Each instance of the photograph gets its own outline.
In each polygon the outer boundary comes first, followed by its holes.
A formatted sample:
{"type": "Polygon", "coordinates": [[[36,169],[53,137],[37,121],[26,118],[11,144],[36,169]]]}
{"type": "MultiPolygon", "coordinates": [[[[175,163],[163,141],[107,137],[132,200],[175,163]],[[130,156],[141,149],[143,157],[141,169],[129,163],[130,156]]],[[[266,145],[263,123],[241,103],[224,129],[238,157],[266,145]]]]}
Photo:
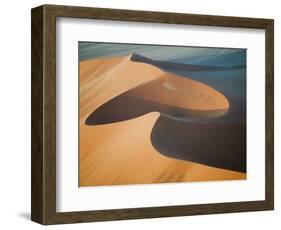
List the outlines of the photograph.
{"type": "Polygon", "coordinates": [[[247,49],[237,48],[211,47],[176,46],[157,44],[133,44],[78,41],[79,95],[79,187],[95,186],[171,183],[186,182],[201,182],[235,180],[247,180],[246,161],[247,157],[246,134],[246,81],[246,61],[247,49]]]}
{"type": "MultiPolygon", "coordinates": [[[[172,217],[274,210],[274,18],[248,13],[241,14],[217,13],[192,13],[189,5],[186,12],[172,10],[178,4],[172,3],[171,12],[159,10],[118,8],[46,4],[31,8],[31,210],[30,217],[32,221],[45,225],[172,217]]],[[[9,103],[7,108],[14,107],[19,111],[17,103],[9,103]]],[[[214,8],[222,10],[220,4],[214,8]]]]}

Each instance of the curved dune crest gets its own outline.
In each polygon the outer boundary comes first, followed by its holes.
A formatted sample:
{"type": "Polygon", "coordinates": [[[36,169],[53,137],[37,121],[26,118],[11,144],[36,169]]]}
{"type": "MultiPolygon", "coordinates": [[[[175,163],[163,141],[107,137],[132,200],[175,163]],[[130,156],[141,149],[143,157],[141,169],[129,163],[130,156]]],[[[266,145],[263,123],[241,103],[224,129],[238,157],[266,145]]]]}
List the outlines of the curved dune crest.
{"type": "Polygon", "coordinates": [[[131,55],[123,57],[103,58],[80,62],[80,161],[79,186],[111,185],[176,182],[245,179],[246,174],[229,170],[221,169],[183,160],[179,160],[165,156],[158,152],[151,143],[151,132],[160,115],[157,111],[151,111],[138,117],[125,121],[94,126],[89,126],[84,122],[91,113],[115,98],[126,93],[132,97],[181,108],[202,111],[223,110],[227,110],[229,106],[227,99],[219,92],[205,84],[165,72],[149,64],[134,62],[130,61],[131,55]],[[178,89],[179,95],[173,92],[178,89]]]}

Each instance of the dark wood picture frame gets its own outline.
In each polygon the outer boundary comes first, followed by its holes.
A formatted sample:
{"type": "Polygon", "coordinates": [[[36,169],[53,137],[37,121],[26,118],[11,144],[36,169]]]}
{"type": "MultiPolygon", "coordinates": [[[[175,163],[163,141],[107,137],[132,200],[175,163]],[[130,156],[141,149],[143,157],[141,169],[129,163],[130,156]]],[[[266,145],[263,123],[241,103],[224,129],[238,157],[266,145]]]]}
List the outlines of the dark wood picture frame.
{"type": "Polygon", "coordinates": [[[274,21],[270,19],[264,19],[217,16],[170,13],[95,8],[48,5],[45,5],[32,9],[32,130],[32,155],[31,160],[32,166],[31,171],[32,175],[31,182],[31,220],[43,224],[57,224],[83,222],[163,217],[236,212],[270,210],[274,210],[274,90],[274,21]],[[67,212],[56,212],[56,21],[56,17],[63,17],[144,22],[214,26],[264,29],[266,38],[265,64],[266,68],[266,137],[265,166],[266,170],[265,201],[256,201],[224,203],[172,206],[91,211],[67,212]]]}

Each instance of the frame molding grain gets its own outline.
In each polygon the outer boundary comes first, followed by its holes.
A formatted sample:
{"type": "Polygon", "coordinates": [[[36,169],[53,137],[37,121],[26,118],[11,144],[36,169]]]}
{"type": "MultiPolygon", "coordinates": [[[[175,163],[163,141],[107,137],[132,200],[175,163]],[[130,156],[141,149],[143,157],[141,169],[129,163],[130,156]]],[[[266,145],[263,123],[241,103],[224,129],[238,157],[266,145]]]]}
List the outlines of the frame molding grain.
{"type": "Polygon", "coordinates": [[[44,5],[31,9],[32,33],[31,47],[32,57],[32,97],[32,122],[31,191],[31,219],[41,224],[56,224],[84,222],[118,220],[192,215],[267,210],[274,210],[274,72],[274,21],[269,19],[248,18],[202,15],[124,10],[52,5],[44,5]],[[265,190],[266,197],[264,201],[256,201],[209,204],[154,207],[90,211],[68,212],[56,212],[56,21],[56,17],[63,17],[128,21],[158,23],[183,24],[210,26],[232,27],[264,29],[266,36],[266,125],[266,177],[265,190]]]}

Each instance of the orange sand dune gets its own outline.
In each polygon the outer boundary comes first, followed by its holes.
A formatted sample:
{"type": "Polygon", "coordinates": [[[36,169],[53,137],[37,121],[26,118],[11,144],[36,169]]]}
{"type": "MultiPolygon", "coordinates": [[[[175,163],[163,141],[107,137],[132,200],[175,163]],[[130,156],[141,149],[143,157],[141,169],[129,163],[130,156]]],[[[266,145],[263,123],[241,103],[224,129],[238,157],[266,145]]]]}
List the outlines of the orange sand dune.
{"type": "Polygon", "coordinates": [[[159,69],[148,64],[132,62],[129,55],[125,57],[107,58],[80,62],[80,179],[79,186],[135,184],[173,182],[218,180],[239,179],[245,179],[246,174],[233,171],[220,169],[190,162],[175,159],[164,156],[155,150],[151,143],[150,138],[151,131],[160,114],[157,112],[152,112],[131,120],[103,125],[93,126],[89,126],[85,125],[85,119],[96,109],[103,104],[117,96],[131,89],[136,88],[134,91],[135,95],[144,98],[150,93],[150,98],[156,101],[164,102],[168,104],[178,103],[177,105],[185,108],[205,110],[212,109],[227,109],[229,105],[224,96],[210,87],[192,80],[184,79],[166,73],[159,69]],[[184,96],[190,98],[189,103],[174,96],[168,97],[166,90],[172,91],[173,87],[178,88],[184,96]],[[153,93],[155,85],[164,84],[162,92],[153,93]],[[186,92],[189,85],[190,91],[186,92]],[[207,94],[202,93],[207,90],[207,94]]]}

